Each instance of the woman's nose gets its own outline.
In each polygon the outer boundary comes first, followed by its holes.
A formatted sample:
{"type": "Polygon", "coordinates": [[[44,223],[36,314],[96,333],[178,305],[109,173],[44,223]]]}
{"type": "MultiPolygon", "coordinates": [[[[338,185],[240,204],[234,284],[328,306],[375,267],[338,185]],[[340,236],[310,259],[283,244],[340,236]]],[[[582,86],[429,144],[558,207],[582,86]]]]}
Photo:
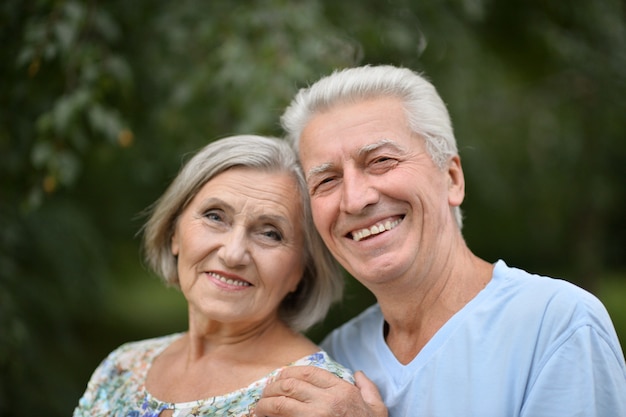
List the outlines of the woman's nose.
{"type": "Polygon", "coordinates": [[[232,228],[229,232],[224,234],[224,238],[218,252],[218,256],[224,264],[226,266],[233,268],[246,265],[250,262],[250,254],[248,248],[248,243],[245,231],[239,228],[232,228]]]}

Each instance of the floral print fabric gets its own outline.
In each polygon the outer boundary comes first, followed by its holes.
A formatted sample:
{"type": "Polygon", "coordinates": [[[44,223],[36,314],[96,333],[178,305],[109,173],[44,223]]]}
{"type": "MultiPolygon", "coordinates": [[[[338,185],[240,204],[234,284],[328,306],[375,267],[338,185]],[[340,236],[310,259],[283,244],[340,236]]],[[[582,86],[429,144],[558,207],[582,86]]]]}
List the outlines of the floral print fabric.
{"type": "MultiPolygon", "coordinates": [[[[178,403],[163,402],[151,395],[145,388],[145,381],[153,360],[182,334],[175,334],[158,338],[128,343],[113,351],[98,367],[93,374],[85,392],[74,412],[73,417],[99,416],[134,417],[157,417],[163,410],[172,409],[174,417],[218,416],[229,417],[244,417],[253,415],[254,406],[262,394],[264,388],[281,370],[275,370],[263,378],[242,389],[223,395],[190,402],[178,403]]],[[[289,365],[312,365],[325,369],[350,382],[354,382],[351,372],[334,361],[322,350],[289,365]]]]}

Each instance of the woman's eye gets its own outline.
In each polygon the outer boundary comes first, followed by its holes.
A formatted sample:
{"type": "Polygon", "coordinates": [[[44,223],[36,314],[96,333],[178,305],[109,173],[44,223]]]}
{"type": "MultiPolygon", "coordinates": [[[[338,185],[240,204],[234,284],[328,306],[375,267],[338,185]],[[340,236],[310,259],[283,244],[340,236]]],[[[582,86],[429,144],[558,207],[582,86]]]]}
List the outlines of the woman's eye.
{"type": "Polygon", "coordinates": [[[282,241],[282,235],[277,230],[269,229],[261,233],[265,236],[273,240],[278,241],[282,241]]]}
{"type": "Polygon", "coordinates": [[[213,210],[212,210],[205,212],[204,217],[208,219],[209,220],[218,222],[223,220],[223,215],[217,211],[213,210]]]}

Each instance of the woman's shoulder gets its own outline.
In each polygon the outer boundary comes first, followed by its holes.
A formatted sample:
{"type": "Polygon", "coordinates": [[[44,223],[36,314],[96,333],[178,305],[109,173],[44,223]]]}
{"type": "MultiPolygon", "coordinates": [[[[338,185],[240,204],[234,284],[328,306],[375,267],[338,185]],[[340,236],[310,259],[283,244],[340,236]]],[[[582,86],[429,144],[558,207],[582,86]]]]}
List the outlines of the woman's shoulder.
{"type": "Polygon", "coordinates": [[[313,366],[324,369],[349,382],[354,383],[353,372],[337,362],[324,350],[320,350],[316,352],[300,359],[289,365],[292,366],[313,366]]]}
{"type": "Polygon", "coordinates": [[[119,369],[129,369],[140,363],[150,362],[164,350],[174,341],[182,336],[182,332],[174,334],[136,341],[127,342],[118,347],[109,354],[105,361],[119,369]]]}

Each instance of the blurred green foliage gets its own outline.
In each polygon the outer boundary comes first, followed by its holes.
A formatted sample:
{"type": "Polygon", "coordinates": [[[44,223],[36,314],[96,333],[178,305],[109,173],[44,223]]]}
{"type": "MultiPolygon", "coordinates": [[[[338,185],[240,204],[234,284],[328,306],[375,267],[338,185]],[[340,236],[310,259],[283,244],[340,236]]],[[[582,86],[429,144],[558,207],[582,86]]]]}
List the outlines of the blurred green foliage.
{"type": "MultiPolygon", "coordinates": [[[[464,164],[467,185],[465,237],[476,253],[490,261],[502,258],[512,265],[568,279],[594,292],[607,304],[624,342],[626,327],[625,163],[626,159],[626,30],[624,1],[610,0],[577,3],[531,0],[395,0],[215,1],[148,1],[10,0],[0,3],[0,367],[0,416],[69,415],[97,363],[121,342],[184,330],[186,313],[182,295],[166,288],[142,266],[136,233],[142,225],[141,211],[156,199],[176,173],[186,156],[215,138],[238,133],[280,134],[278,117],[297,89],[338,67],[382,63],[408,66],[429,75],[450,107],[464,164]]],[[[357,282],[348,277],[348,293],[323,324],[309,332],[314,340],[375,301],[357,282]]]]}

